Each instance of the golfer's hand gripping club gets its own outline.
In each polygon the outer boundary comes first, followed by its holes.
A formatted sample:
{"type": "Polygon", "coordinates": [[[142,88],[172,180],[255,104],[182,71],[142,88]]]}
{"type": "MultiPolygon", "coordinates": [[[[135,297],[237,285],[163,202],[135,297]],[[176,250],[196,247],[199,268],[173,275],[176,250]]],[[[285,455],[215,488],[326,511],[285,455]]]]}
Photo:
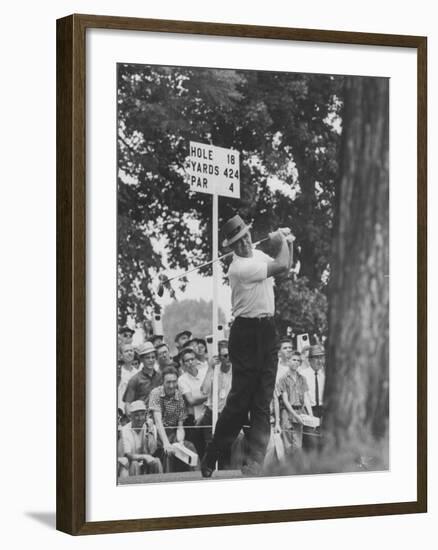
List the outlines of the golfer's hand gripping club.
{"type": "Polygon", "coordinates": [[[269,238],[274,244],[275,242],[280,243],[283,235],[285,237],[288,244],[294,242],[295,238],[290,228],[279,228],[279,229],[273,232],[269,233],[269,238]]]}

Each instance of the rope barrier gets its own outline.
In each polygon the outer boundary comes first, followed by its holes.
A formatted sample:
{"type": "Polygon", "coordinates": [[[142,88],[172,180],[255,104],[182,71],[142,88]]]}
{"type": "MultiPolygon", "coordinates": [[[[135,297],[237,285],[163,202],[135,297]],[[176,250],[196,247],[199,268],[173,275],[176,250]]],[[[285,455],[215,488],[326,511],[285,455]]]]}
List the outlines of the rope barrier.
{"type": "MultiPolygon", "coordinates": [[[[184,426],[180,426],[184,429],[196,429],[213,428],[213,426],[211,425],[182,425],[184,426]]],[[[290,428],[286,429],[281,428],[280,434],[282,432],[293,432],[294,430],[290,428]]],[[[178,426],[164,426],[165,429],[177,429],[180,427],[178,426]]],[[[134,429],[136,428],[131,428],[131,430],[136,431],[144,430],[142,426],[141,428],[134,429]]],[[[305,429],[310,429],[314,433],[315,428],[311,428],[304,426],[302,427],[305,429]]],[[[249,425],[245,425],[241,427],[243,428],[241,429],[249,429],[250,427],[249,425]]],[[[119,431],[123,428],[122,427],[118,427],[119,431]]]]}

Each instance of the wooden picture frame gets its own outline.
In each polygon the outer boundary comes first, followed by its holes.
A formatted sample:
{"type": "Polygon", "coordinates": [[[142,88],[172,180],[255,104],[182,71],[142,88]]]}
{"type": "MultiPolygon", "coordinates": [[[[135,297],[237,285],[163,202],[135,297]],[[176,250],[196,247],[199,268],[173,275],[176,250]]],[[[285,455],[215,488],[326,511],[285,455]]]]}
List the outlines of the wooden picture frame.
{"type": "Polygon", "coordinates": [[[427,508],[427,380],[426,376],[427,324],[426,296],[427,198],[427,43],[426,37],[255,26],[86,15],[71,15],[57,21],[57,529],[75,535],[214,526],[282,522],[426,512],[427,508]],[[282,510],[264,510],[249,512],[90,522],[86,520],[86,260],[86,152],[85,136],[86,120],[85,95],[86,67],[86,31],[93,28],[134,31],[315,42],[326,44],[370,45],[414,49],[417,53],[417,218],[417,310],[418,314],[417,343],[417,499],[406,502],[282,510]]]}

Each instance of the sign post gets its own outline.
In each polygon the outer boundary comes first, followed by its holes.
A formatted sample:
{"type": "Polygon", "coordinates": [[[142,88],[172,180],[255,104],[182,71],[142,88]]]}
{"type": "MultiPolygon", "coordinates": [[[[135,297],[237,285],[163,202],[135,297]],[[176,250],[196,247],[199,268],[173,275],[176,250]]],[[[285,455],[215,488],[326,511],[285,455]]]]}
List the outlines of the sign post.
{"type": "MultiPolygon", "coordinates": [[[[234,150],[190,141],[190,150],[186,170],[191,191],[212,194],[212,259],[219,258],[218,247],[218,206],[219,196],[225,196],[235,198],[240,198],[240,171],[239,152],[234,150]]],[[[213,355],[218,354],[218,299],[219,265],[216,261],[212,267],[213,271],[212,316],[213,355]]],[[[213,433],[215,428],[218,415],[218,366],[214,370],[212,399],[213,433]]]]}

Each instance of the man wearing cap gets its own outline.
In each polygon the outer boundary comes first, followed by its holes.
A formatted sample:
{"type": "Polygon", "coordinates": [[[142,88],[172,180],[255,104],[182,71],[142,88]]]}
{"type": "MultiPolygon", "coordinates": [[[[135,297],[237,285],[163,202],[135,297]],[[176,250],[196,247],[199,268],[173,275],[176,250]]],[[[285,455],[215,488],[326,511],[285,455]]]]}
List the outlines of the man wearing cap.
{"type": "Polygon", "coordinates": [[[121,428],[121,434],[119,444],[119,458],[125,459],[119,462],[119,477],[124,478],[133,475],[137,475],[151,473],[162,473],[162,466],[160,460],[152,455],[157,450],[157,445],[156,432],[152,423],[146,422],[146,406],[144,401],[138,400],[132,402],[129,407],[129,416],[131,421],[121,428]]]}
{"type": "Polygon", "coordinates": [[[325,351],[323,346],[319,344],[309,347],[308,356],[309,363],[311,368],[301,370],[301,373],[306,379],[309,390],[311,404],[314,416],[321,418],[323,413],[323,398],[325,382],[325,351]]]}
{"type": "MultiPolygon", "coordinates": [[[[309,367],[301,371],[302,376],[306,379],[309,390],[310,402],[312,407],[313,415],[319,418],[323,417],[323,399],[325,383],[325,350],[322,345],[319,344],[308,347],[308,357],[309,367]]],[[[303,444],[303,448],[308,451],[318,448],[321,444],[320,426],[316,428],[306,428],[304,433],[303,444]]]]}
{"type": "Polygon", "coordinates": [[[229,337],[229,351],[233,369],[232,386],[224,408],[217,422],[213,439],[206,452],[201,465],[201,472],[204,477],[211,477],[218,457],[232,444],[249,416],[250,426],[246,438],[248,453],[241,472],[245,475],[260,475],[270,434],[270,404],[273,394],[277,369],[277,340],[273,317],[275,310],[274,300],[273,277],[287,273],[291,262],[291,256],[286,235],[290,235],[290,230],[286,229],[279,230],[271,235],[272,242],[278,246],[278,251],[274,259],[258,250],[253,250],[250,229],[237,214],[225,223],[222,230],[224,239],[223,246],[231,248],[234,253],[228,272],[231,289],[233,323],[229,337]]]}
{"type": "Polygon", "coordinates": [[[150,392],[153,388],[158,387],[161,383],[161,374],[155,370],[156,350],[151,342],[145,342],[139,346],[137,351],[140,360],[141,368],[137,374],[136,374],[129,380],[123,399],[124,403],[131,403],[134,401],[141,400],[147,404],[150,392]]]}

